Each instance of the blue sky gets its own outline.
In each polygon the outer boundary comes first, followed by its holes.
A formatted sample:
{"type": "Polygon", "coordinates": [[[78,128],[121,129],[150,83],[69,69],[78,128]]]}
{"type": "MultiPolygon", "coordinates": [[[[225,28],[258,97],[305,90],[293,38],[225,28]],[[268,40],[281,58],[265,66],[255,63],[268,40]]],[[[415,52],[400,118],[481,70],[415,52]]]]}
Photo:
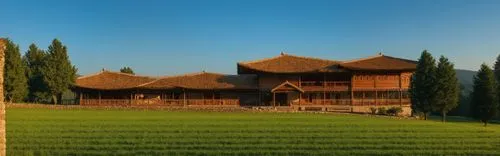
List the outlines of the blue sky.
{"type": "Polygon", "coordinates": [[[423,49],[428,49],[435,56],[444,55],[454,62],[457,68],[476,70],[483,61],[491,65],[500,51],[500,1],[464,0],[399,0],[387,1],[371,0],[335,1],[331,0],[321,1],[308,0],[300,1],[239,0],[217,1],[213,0],[187,1],[122,0],[118,1],[90,0],[73,1],[29,0],[3,0],[0,12],[0,37],[8,37],[21,46],[21,51],[25,52],[29,44],[34,43],[45,50],[53,38],[59,38],[68,48],[72,63],[76,65],[80,74],[88,74],[97,72],[102,68],[117,70],[123,66],[131,66],[137,73],[145,75],[169,75],[193,72],[206,71],[235,74],[237,62],[276,56],[283,50],[291,54],[339,60],[346,60],[375,55],[379,51],[387,55],[411,59],[417,59],[423,49]]]}

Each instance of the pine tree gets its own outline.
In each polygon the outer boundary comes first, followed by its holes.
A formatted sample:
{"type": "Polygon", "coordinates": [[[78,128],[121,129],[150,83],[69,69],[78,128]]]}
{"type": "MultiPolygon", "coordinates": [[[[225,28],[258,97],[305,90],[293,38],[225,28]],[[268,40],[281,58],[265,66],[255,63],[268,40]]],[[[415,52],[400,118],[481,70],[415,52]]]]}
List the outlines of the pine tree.
{"type": "Polygon", "coordinates": [[[454,69],[454,65],[448,61],[448,59],[443,56],[441,56],[438,63],[436,74],[436,86],[437,90],[436,95],[436,102],[433,106],[434,111],[440,112],[442,116],[442,121],[445,122],[446,120],[446,114],[452,109],[458,106],[460,95],[460,85],[456,76],[456,72],[454,69]]]}
{"type": "Polygon", "coordinates": [[[58,39],[54,39],[52,43],[48,48],[47,55],[45,59],[42,71],[43,78],[44,82],[47,86],[49,92],[52,98],[54,104],[60,103],[62,99],[62,93],[68,90],[75,82],[77,69],[72,65],[69,59],[67,52],[67,47],[62,44],[58,39]]]}
{"type": "Polygon", "coordinates": [[[427,50],[424,50],[421,55],[420,59],[419,59],[417,64],[416,71],[413,75],[411,79],[410,88],[411,101],[412,103],[411,107],[414,111],[419,113],[423,113],[425,121],[432,110],[432,106],[435,101],[436,86],[435,84],[436,66],[435,60],[430,53],[427,52],[427,50]]]}
{"type": "Polygon", "coordinates": [[[133,72],[132,68],[128,67],[124,67],[120,69],[121,74],[122,73],[126,73],[130,74],[135,75],[134,70],[133,72]]]}
{"type": "Polygon", "coordinates": [[[497,86],[497,97],[499,102],[498,106],[499,112],[500,110],[500,53],[499,56],[498,56],[494,65],[494,73],[496,78],[497,86]]]}
{"type": "Polygon", "coordinates": [[[45,101],[49,98],[48,91],[48,89],[43,80],[43,76],[42,72],[45,58],[46,55],[44,51],[38,48],[35,44],[31,44],[28,50],[23,58],[23,61],[28,68],[27,69],[27,75],[28,79],[29,91],[28,99],[32,102],[39,103],[37,102],[45,101]]]}
{"type": "Polygon", "coordinates": [[[474,110],[473,110],[476,117],[480,119],[484,124],[486,126],[489,120],[490,120],[496,115],[498,107],[498,103],[497,86],[494,74],[490,67],[485,64],[482,64],[481,67],[476,76],[474,76],[474,83],[473,92],[471,93],[472,99],[471,103],[472,103],[474,110]]]}
{"type": "Polygon", "coordinates": [[[4,94],[7,101],[14,102],[19,102],[23,101],[26,97],[28,93],[27,79],[25,73],[25,68],[26,68],[22,62],[20,53],[19,46],[13,43],[11,40],[7,39],[6,46],[5,55],[4,78],[4,94]]]}
{"type": "Polygon", "coordinates": [[[499,55],[496,60],[496,61],[494,65],[494,72],[497,82],[500,82],[500,55],[499,55]]]}

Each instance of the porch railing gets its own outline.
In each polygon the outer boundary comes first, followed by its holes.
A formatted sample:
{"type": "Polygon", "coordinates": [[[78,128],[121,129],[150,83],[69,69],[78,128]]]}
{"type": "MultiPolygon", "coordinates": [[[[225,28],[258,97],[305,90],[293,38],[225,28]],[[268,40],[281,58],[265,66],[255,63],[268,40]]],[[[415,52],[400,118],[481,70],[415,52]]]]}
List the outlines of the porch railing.
{"type": "Polygon", "coordinates": [[[185,105],[239,105],[239,99],[185,99],[187,100],[179,99],[140,99],[136,100],[124,99],[83,99],[80,101],[80,105],[99,106],[144,106],[153,105],[176,106],[183,106],[185,101],[185,105]]]}
{"type": "MultiPolygon", "coordinates": [[[[352,102],[353,107],[354,106],[375,106],[394,105],[398,105],[402,104],[403,105],[407,105],[410,103],[410,99],[376,99],[378,100],[372,99],[354,99],[352,102]]],[[[314,99],[310,100],[302,99],[300,101],[300,105],[351,105],[351,100],[352,99],[314,99]]],[[[296,105],[299,105],[299,101],[297,101],[292,104],[296,105]]]]}
{"type": "Polygon", "coordinates": [[[340,89],[349,89],[350,83],[349,81],[301,81],[301,87],[305,89],[319,89],[323,88],[340,89]]]}

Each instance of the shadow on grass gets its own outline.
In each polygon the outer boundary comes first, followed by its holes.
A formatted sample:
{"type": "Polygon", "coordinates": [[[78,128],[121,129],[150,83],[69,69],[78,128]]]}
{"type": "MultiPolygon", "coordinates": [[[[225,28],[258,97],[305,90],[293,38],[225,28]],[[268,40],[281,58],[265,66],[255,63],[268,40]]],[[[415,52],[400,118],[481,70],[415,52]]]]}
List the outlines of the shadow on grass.
{"type": "MultiPolygon", "coordinates": [[[[460,122],[477,123],[483,123],[480,120],[468,117],[458,116],[447,116],[446,118],[446,122],[460,122]]],[[[428,120],[441,122],[442,119],[441,116],[440,116],[433,115],[429,116],[428,120]]],[[[500,124],[500,120],[492,120],[487,124],[500,124]]]]}

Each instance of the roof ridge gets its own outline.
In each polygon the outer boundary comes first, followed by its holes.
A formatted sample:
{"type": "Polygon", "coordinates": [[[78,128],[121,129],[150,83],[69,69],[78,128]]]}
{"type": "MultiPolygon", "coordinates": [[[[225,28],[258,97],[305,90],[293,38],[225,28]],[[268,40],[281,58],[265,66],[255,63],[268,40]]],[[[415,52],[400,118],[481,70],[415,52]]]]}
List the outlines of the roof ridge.
{"type": "Polygon", "coordinates": [[[194,76],[205,74],[221,75],[223,75],[224,76],[228,74],[226,74],[211,72],[202,71],[200,72],[196,72],[188,73],[177,75],[172,75],[159,77],[158,80],[162,79],[173,78],[181,77],[194,76]]]}
{"type": "Polygon", "coordinates": [[[107,72],[108,73],[123,75],[127,76],[136,77],[147,78],[158,79],[158,77],[146,76],[141,75],[137,75],[126,73],[112,71],[106,70],[102,70],[98,72],[93,74],[83,76],[76,78],[78,79],[82,79],[90,77],[99,75],[107,72]]]}
{"type": "Polygon", "coordinates": [[[78,77],[77,79],[82,79],[90,77],[99,75],[105,72],[102,70],[101,71],[91,74],[83,76],[78,77]]]}
{"type": "Polygon", "coordinates": [[[290,55],[288,54],[279,54],[281,55],[271,57],[269,58],[264,58],[259,60],[245,61],[239,62],[236,64],[248,64],[262,62],[275,59],[282,57],[286,55],[290,55]]]}
{"type": "Polygon", "coordinates": [[[343,61],[342,64],[348,63],[352,63],[355,62],[368,60],[380,57],[384,57],[385,55],[380,53],[379,54],[367,57],[356,59],[351,60],[347,61],[343,61]]]}
{"type": "Polygon", "coordinates": [[[268,58],[264,58],[259,60],[248,61],[238,62],[238,64],[249,64],[262,62],[271,60],[276,59],[282,57],[286,57],[286,56],[299,58],[308,59],[312,59],[317,60],[326,61],[334,63],[341,63],[342,61],[333,60],[320,58],[317,57],[301,56],[285,53],[280,53],[282,54],[272,57],[268,58]]]}

